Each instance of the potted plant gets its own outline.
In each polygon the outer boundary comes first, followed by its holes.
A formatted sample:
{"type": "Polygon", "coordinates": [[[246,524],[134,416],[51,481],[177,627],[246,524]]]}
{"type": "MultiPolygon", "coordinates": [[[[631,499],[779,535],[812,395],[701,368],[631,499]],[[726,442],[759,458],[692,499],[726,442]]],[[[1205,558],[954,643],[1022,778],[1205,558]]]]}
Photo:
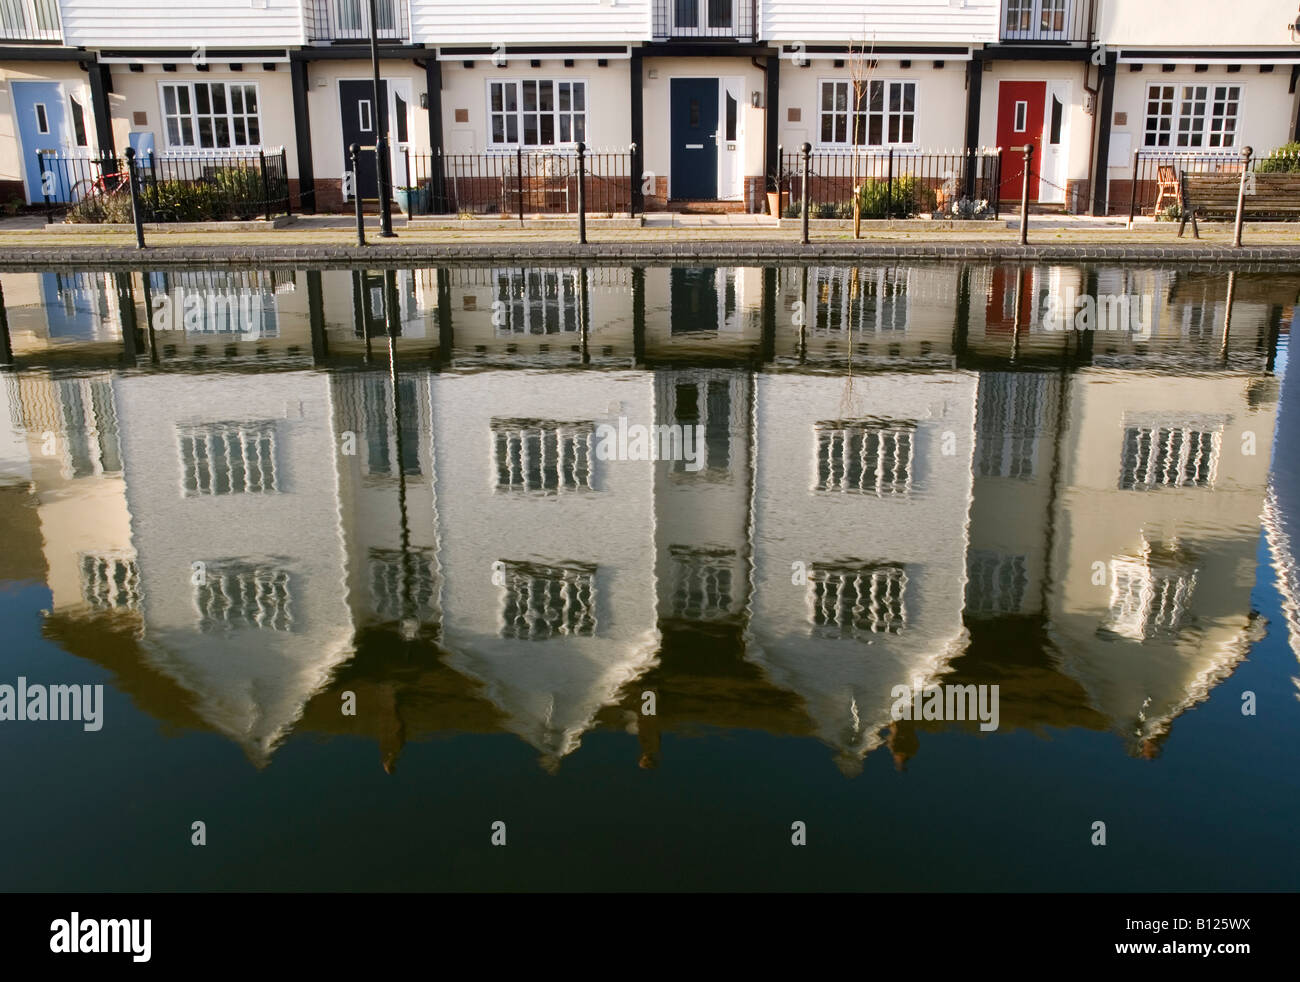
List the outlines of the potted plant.
{"type": "Polygon", "coordinates": [[[395,188],[395,197],[400,210],[404,215],[421,214],[427,213],[429,204],[429,191],[428,187],[404,186],[395,188]]]}
{"type": "Polygon", "coordinates": [[[769,215],[779,218],[783,215],[789,202],[790,188],[789,182],[784,179],[779,167],[768,175],[766,195],[767,209],[769,215]]]}

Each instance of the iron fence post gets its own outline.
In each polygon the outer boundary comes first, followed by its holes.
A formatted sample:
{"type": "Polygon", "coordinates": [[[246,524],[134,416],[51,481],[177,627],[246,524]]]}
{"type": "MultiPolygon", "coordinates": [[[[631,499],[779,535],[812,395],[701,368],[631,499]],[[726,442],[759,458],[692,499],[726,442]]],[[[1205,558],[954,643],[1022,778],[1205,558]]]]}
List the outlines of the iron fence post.
{"type": "Polygon", "coordinates": [[[265,152],[259,148],[259,155],[260,173],[263,190],[265,215],[268,223],[272,221],[271,201],[269,177],[267,170],[265,152]]]}
{"type": "Polygon", "coordinates": [[[638,185],[635,176],[638,172],[637,159],[638,148],[635,142],[630,145],[628,168],[630,188],[629,211],[629,218],[634,218],[636,213],[635,209],[638,185]]]}
{"type": "Polygon", "coordinates": [[[894,151],[892,147],[889,149],[887,169],[887,203],[885,217],[887,220],[892,218],[893,199],[892,192],[894,151]]]}
{"type": "Polygon", "coordinates": [[[137,248],[145,249],[142,208],[138,190],[138,173],[135,159],[136,153],[133,147],[128,147],[124,150],[127,164],[129,190],[131,201],[135,235],[137,248]]]}
{"type": "Polygon", "coordinates": [[[355,142],[350,145],[349,150],[351,165],[351,187],[354,203],[357,239],[357,246],[366,246],[365,236],[363,207],[359,189],[358,160],[359,145],[355,142]]]}
{"type": "Polygon", "coordinates": [[[1131,230],[1133,226],[1135,215],[1139,167],[1140,149],[1135,149],[1133,155],[1133,160],[1130,201],[1127,228],[1131,230]]]}
{"type": "Polygon", "coordinates": [[[283,181],[285,210],[287,217],[292,217],[292,198],[288,175],[287,164],[287,150],[282,147],[280,153],[280,174],[283,181]]]}
{"type": "Polygon", "coordinates": [[[52,224],[53,220],[52,201],[48,188],[49,182],[46,176],[45,163],[43,156],[43,151],[37,150],[37,157],[38,166],[37,171],[40,177],[42,194],[45,204],[47,223],[52,224]]]}
{"type": "Polygon", "coordinates": [[[517,204],[520,227],[524,228],[523,181],[524,183],[523,164],[523,157],[522,146],[516,148],[517,158],[516,162],[517,180],[517,204]]]}

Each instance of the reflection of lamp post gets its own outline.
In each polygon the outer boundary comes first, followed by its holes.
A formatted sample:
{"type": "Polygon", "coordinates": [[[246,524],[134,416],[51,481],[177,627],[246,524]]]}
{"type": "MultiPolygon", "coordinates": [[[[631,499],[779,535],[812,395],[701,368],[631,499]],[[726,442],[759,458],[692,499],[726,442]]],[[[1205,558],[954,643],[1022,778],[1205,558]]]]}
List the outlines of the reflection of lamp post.
{"type": "Polygon", "coordinates": [[[396,355],[396,340],[400,333],[400,324],[395,269],[384,270],[384,302],[389,352],[389,372],[391,388],[391,424],[394,432],[398,489],[400,544],[400,556],[401,630],[406,641],[414,640],[419,630],[419,621],[415,614],[411,588],[411,565],[410,532],[407,505],[407,490],[404,465],[404,443],[401,425],[402,411],[396,355]]]}
{"type": "Polygon", "coordinates": [[[377,142],[376,140],[377,178],[381,223],[380,237],[394,237],[391,214],[388,133],[386,114],[387,101],[381,98],[381,85],[377,30],[377,0],[369,0],[370,42],[373,78],[373,95],[376,112],[377,142]]]}

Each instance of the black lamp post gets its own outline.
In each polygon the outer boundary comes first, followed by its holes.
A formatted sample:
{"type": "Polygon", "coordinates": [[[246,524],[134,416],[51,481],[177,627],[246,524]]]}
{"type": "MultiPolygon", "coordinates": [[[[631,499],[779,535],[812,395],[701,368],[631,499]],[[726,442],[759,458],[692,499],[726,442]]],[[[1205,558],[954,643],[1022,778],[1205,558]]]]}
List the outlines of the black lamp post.
{"type": "Polygon", "coordinates": [[[369,0],[370,42],[373,78],[374,103],[376,108],[377,130],[376,152],[377,160],[377,178],[381,224],[380,237],[393,237],[390,196],[391,188],[388,131],[388,122],[386,116],[387,102],[382,98],[381,89],[376,0],[369,0]]]}

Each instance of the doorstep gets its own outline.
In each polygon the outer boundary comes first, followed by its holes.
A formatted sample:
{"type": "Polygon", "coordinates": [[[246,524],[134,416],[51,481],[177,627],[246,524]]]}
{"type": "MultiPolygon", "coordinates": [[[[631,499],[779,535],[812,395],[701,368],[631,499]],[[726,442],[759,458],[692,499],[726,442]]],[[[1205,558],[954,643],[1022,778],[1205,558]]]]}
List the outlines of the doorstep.
{"type": "MultiPolygon", "coordinates": [[[[186,222],[143,222],[144,231],[148,232],[261,231],[286,227],[294,220],[293,216],[281,215],[269,221],[264,219],[248,220],[186,222]]],[[[49,232],[84,233],[94,230],[132,232],[135,226],[131,223],[64,223],[47,223],[43,230],[49,232]]]]}

